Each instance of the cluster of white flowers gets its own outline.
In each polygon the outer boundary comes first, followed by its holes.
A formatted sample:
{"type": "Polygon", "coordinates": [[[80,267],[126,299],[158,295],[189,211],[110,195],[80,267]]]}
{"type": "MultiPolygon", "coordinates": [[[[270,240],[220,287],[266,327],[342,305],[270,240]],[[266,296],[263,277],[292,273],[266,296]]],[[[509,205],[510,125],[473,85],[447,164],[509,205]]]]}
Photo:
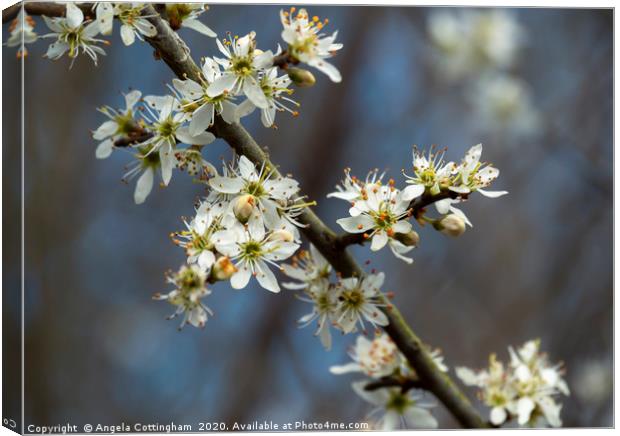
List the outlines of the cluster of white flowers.
{"type": "Polygon", "coordinates": [[[395,182],[391,178],[386,185],[382,182],[383,174],[379,175],[376,170],[371,172],[364,181],[350,175],[350,169],[345,169],[345,179],[336,191],[326,195],[350,202],[349,216],[336,221],[347,233],[361,233],[365,239],[371,239],[371,250],[376,251],[388,245],[395,256],[409,263],[413,260],[403,255],[418,245],[419,236],[407,219],[411,217],[411,205],[413,200],[424,195],[435,196],[442,194],[453,193],[435,201],[436,211],[445,216],[435,220],[425,217],[415,217],[419,220],[425,220],[433,224],[436,229],[448,235],[458,236],[465,231],[465,224],[472,224],[462,211],[454,206],[467,198],[470,193],[478,192],[487,197],[495,198],[508,193],[504,191],[489,191],[485,189],[499,176],[499,170],[480,161],[483,145],[479,144],[469,149],[460,164],[443,161],[444,152],[436,152],[433,148],[427,156],[414,147],[413,156],[413,176],[405,175],[408,186],[401,190],[395,187],[395,182]]]}
{"type": "MultiPolygon", "coordinates": [[[[51,32],[39,38],[51,38],[55,40],[48,48],[45,56],[53,60],[60,59],[66,52],[71,59],[71,66],[80,53],[85,53],[97,64],[98,56],[106,54],[101,45],[108,45],[108,41],[97,37],[97,35],[108,35],[112,34],[115,18],[119,21],[121,41],[128,46],[134,43],[136,38],[141,40],[145,37],[151,38],[157,36],[157,29],[148,19],[152,17],[143,13],[147,3],[126,2],[122,3],[94,2],[91,12],[78,2],[57,2],[66,5],[66,11],[63,17],[48,17],[43,14],[43,19],[51,32]],[[90,17],[84,17],[85,11],[90,17]]],[[[212,38],[217,34],[197,19],[208,7],[201,3],[166,4],[165,18],[175,30],[181,27],[190,28],[212,38]]],[[[6,45],[13,47],[35,42],[39,37],[34,31],[34,20],[26,14],[23,7],[9,29],[10,35],[6,45]]],[[[18,56],[26,54],[20,46],[18,56]]]]}
{"type": "MultiPolygon", "coordinates": [[[[264,289],[277,293],[281,288],[272,269],[283,270],[280,262],[293,256],[299,247],[299,232],[295,218],[305,205],[298,200],[298,183],[290,177],[274,177],[271,171],[256,168],[245,156],[241,156],[233,165],[225,166],[221,176],[212,165],[207,163],[209,194],[196,206],[196,214],[189,222],[185,222],[185,230],[172,234],[173,241],[185,250],[188,264],[194,272],[199,272],[205,283],[212,283],[229,280],[233,289],[244,289],[253,276],[264,289]]],[[[204,319],[191,314],[198,308],[177,299],[178,293],[173,293],[164,298],[179,306],[178,312],[186,311],[186,316],[192,325],[196,325],[191,319],[204,319]]],[[[209,293],[195,294],[203,297],[209,293]]],[[[189,267],[182,267],[180,274],[189,267]]]]}
{"type": "Polygon", "coordinates": [[[461,9],[457,11],[441,10],[431,14],[428,21],[428,30],[432,43],[438,50],[440,54],[436,59],[439,65],[438,69],[450,79],[456,79],[489,68],[508,68],[514,63],[516,56],[524,41],[525,32],[510,12],[500,9],[476,10],[461,9]]]}
{"type": "Polygon", "coordinates": [[[317,320],[316,335],[319,336],[324,347],[329,350],[331,346],[331,338],[330,325],[345,334],[357,331],[358,325],[363,331],[367,322],[373,329],[389,324],[388,319],[382,309],[388,305],[381,291],[385,277],[383,273],[373,273],[361,278],[355,277],[341,278],[334,282],[330,281],[332,274],[330,265],[314,246],[310,245],[310,251],[302,250],[298,255],[294,256],[292,264],[283,266],[283,273],[297,281],[283,284],[285,288],[296,290],[303,290],[304,294],[298,298],[303,301],[312,304],[312,311],[300,318],[299,323],[302,328],[317,320]]]}
{"type": "MultiPolygon", "coordinates": [[[[170,182],[174,168],[185,169],[192,175],[208,176],[212,167],[202,157],[200,148],[216,140],[209,130],[218,115],[227,123],[232,123],[260,108],[262,123],[267,127],[274,126],[276,112],[286,111],[297,116],[296,111],[288,107],[299,105],[288,97],[294,90],[288,88],[293,83],[288,74],[278,75],[278,67],[274,65],[274,58],[281,52],[263,51],[256,48],[256,34],[252,32],[242,37],[229,37],[223,41],[217,40],[217,44],[224,57],[202,58],[201,76],[197,79],[173,79],[170,94],[161,96],[145,96],[142,112],[133,109],[142,96],[137,90],[129,94],[126,109],[117,111],[107,107],[100,109],[110,119],[102,124],[94,133],[95,140],[104,140],[95,151],[98,158],[107,158],[116,147],[135,151],[136,161],[124,177],[128,180],[140,174],[134,194],[135,203],[142,203],[151,192],[156,172],[160,169],[163,185],[167,186],[170,182]],[[238,98],[246,98],[238,104],[238,98]]],[[[143,4],[117,4],[112,8],[103,3],[97,3],[96,8],[98,20],[88,25],[99,28],[115,16],[122,22],[121,32],[129,38],[152,35],[150,24],[141,13],[143,4]]],[[[167,9],[167,14],[184,23],[196,19],[197,8],[175,5],[167,9]]],[[[317,24],[311,20],[310,31],[321,46],[322,40],[316,32],[317,24]]],[[[301,211],[292,203],[287,205],[289,219],[301,211]]],[[[80,16],[80,24],[84,16],[79,8],[72,6],[71,11],[80,16]]],[[[274,207],[268,202],[270,218],[275,221],[274,207]]],[[[311,65],[320,66],[325,64],[312,62],[312,55],[305,60],[311,65]]],[[[259,177],[268,182],[270,175],[265,173],[259,177]]],[[[273,191],[274,198],[287,193],[273,191]]],[[[320,50],[315,56],[326,56],[320,50]]],[[[112,31],[111,24],[106,31],[112,31]]]]}
{"type": "Polygon", "coordinates": [[[464,367],[456,368],[457,376],[467,385],[479,387],[482,400],[491,408],[490,419],[494,425],[501,425],[510,418],[516,417],[519,425],[525,425],[536,426],[539,418],[543,418],[552,428],[561,426],[560,412],[562,407],[555,399],[559,394],[569,395],[568,386],[562,377],[563,373],[562,364],[554,365],[550,364],[546,355],[540,352],[540,340],[531,340],[516,350],[509,346],[510,362],[507,366],[498,361],[494,353],[490,356],[488,369],[476,372],[464,367]]]}
{"type": "MultiPolygon", "coordinates": [[[[424,399],[422,391],[415,391],[402,387],[378,386],[370,390],[366,389],[372,383],[387,377],[394,377],[400,381],[415,380],[415,371],[410,368],[406,360],[389,336],[380,333],[371,341],[362,335],[358,336],[356,343],[350,353],[353,362],[340,366],[331,366],[330,371],[334,374],[341,374],[353,372],[362,372],[371,379],[357,381],[352,384],[354,391],[364,399],[376,407],[369,417],[377,430],[392,430],[400,427],[405,428],[437,428],[437,422],[428,410],[434,405],[420,401],[424,399]]],[[[443,364],[443,358],[437,349],[430,354],[440,371],[445,372],[449,369],[443,364]]]]}
{"type": "Polygon", "coordinates": [[[531,92],[527,83],[508,72],[514,66],[519,51],[524,45],[526,32],[515,18],[514,14],[502,9],[479,10],[481,11],[463,10],[456,12],[444,10],[430,14],[428,22],[428,30],[431,41],[436,49],[434,58],[437,69],[443,77],[449,80],[465,80],[466,86],[465,98],[472,107],[477,127],[494,133],[509,132],[512,137],[529,136],[537,133],[540,127],[537,120],[538,111],[532,101],[531,92]]]}

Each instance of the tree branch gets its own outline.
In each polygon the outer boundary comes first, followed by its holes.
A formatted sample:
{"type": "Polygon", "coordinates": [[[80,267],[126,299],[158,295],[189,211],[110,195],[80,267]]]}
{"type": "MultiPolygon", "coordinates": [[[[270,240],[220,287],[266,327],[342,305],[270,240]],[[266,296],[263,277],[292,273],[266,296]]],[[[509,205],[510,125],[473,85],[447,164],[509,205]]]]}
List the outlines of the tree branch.
{"type": "MultiPolygon", "coordinates": [[[[47,2],[24,2],[24,7],[26,12],[31,15],[44,15],[50,17],[60,17],[65,15],[66,9],[66,5],[62,4],[47,2]]],[[[17,16],[22,5],[22,1],[4,10],[2,14],[2,22],[5,23],[13,19],[17,16]]],[[[79,4],[75,4],[83,11],[85,17],[94,17],[94,12],[92,9],[93,3],[83,3],[79,4]]]]}
{"type": "Polygon", "coordinates": [[[379,380],[369,382],[364,388],[365,390],[370,391],[376,390],[381,388],[390,387],[400,387],[402,392],[404,393],[414,388],[419,389],[427,389],[426,385],[422,381],[418,379],[408,378],[393,376],[388,376],[380,378],[379,380]]]}
{"type": "MultiPolygon", "coordinates": [[[[422,342],[406,323],[401,314],[384,296],[386,306],[384,310],[389,320],[389,325],[384,328],[416,372],[423,386],[437,397],[464,427],[479,428],[490,426],[482,418],[449,376],[438,369],[422,342]]],[[[199,82],[201,73],[200,69],[191,58],[189,50],[185,43],[157,13],[151,4],[143,9],[143,15],[157,28],[157,36],[145,39],[154,47],[156,53],[171,69],[180,78],[189,78],[199,82]]],[[[339,242],[339,237],[327,226],[323,223],[313,211],[305,208],[298,221],[307,226],[301,230],[325,257],[339,274],[345,277],[355,276],[361,277],[365,274],[359,265],[339,242]]],[[[228,124],[218,116],[211,129],[215,135],[225,140],[238,154],[243,155],[259,166],[264,164],[268,170],[273,170],[275,176],[280,176],[279,172],[260,147],[240,123],[228,124]]],[[[39,7],[38,11],[46,10],[43,5],[49,5],[48,11],[52,10],[52,5],[44,3],[36,3],[39,7]]],[[[32,2],[25,7],[30,14],[36,14],[33,9],[28,8],[36,4],[32,2]]]]}

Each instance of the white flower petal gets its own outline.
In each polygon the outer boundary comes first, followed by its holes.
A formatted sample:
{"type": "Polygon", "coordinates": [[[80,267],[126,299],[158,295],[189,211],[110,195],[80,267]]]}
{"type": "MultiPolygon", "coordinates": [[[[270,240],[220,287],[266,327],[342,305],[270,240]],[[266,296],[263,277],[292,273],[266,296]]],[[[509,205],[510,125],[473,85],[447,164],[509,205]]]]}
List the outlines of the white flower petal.
{"type": "Polygon", "coordinates": [[[331,366],[329,369],[330,373],[338,375],[353,372],[361,372],[363,368],[359,365],[360,364],[355,362],[351,362],[344,365],[335,366],[331,366]]]}
{"type": "Polygon", "coordinates": [[[214,105],[210,103],[205,103],[193,112],[191,121],[189,125],[189,134],[193,136],[197,135],[203,132],[210,126],[213,119],[214,113],[214,105]]]}
{"type": "Polygon", "coordinates": [[[128,46],[132,45],[135,41],[135,34],[132,26],[125,24],[121,26],[120,31],[120,35],[124,45],[128,46]]]}
{"type": "Polygon", "coordinates": [[[420,184],[415,184],[417,185],[410,185],[408,186],[403,190],[401,194],[401,198],[406,201],[410,201],[420,196],[424,193],[425,189],[425,186],[420,184]]]}
{"type": "Polygon", "coordinates": [[[146,168],[142,174],[137,181],[136,186],[134,193],[134,200],[136,204],[142,204],[151,192],[153,184],[154,177],[153,168],[146,168]]]}
{"type": "Polygon", "coordinates": [[[502,196],[508,194],[508,191],[489,191],[478,188],[477,191],[478,192],[484,196],[490,198],[497,198],[502,196]]]}
{"type": "Polygon", "coordinates": [[[506,421],[507,415],[507,414],[506,410],[502,407],[495,407],[491,410],[490,415],[490,420],[492,424],[498,426],[502,424],[506,421]]]}
{"type": "Polygon", "coordinates": [[[365,215],[361,215],[356,217],[350,217],[339,219],[336,222],[346,231],[350,233],[362,233],[366,231],[374,226],[374,221],[369,217],[365,215]]]}
{"type": "Polygon", "coordinates": [[[73,3],[67,3],[66,8],[66,22],[68,26],[74,29],[78,27],[83,23],[84,17],[83,13],[80,8],[73,3]]]}
{"type": "Polygon", "coordinates": [[[216,37],[217,35],[216,33],[203,23],[197,19],[193,18],[188,18],[182,21],[182,27],[189,28],[209,37],[216,37]]]}
{"type": "Polygon", "coordinates": [[[243,82],[243,91],[247,98],[251,100],[254,105],[262,109],[268,107],[269,103],[262,89],[258,83],[253,77],[250,76],[245,78],[243,82]]]}
{"type": "Polygon", "coordinates": [[[262,261],[256,262],[256,278],[260,285],[264,288],[272,292],[276,293],[280,292],[280,288],[277,281],[276,277],[266,264],[262,261]]]}
{"type": "Polygon", "coordinates": [[[99,126],[93,133],[93,138],[96,140],[101,140],[110,136],[116,133],[118,129],[118,124],[112,120],[108,120],[99,126]]]}
{"type": "Polygon", "coordinates": [[[231,287],[235,289],[242,289],[246,287],[250,279],[252,274],[249,268],[245,264],[244,266],[239,267],[237,272],[231,276],[231,287]]]}
{"type": "Polygon", "coordinates": [[[403,416],[409,428],[438,428],[438,422],[431,413],[427,410],[423,408],[419,407],[409,407],[403,412],[403,416]]]}
{"type": "Polygon", "coordinates": [[[224,75],[215,80],[207,89],[207,95],[210,97],[216,97],[220,95],[226,91],[230,92],[233,88],[237,79],[235,75],[231,74],[224,74],[224,75]]]}
{"type": "Polygon", "coordinates": [[[182,126],[177,129],[175,135],[180,141],[186,144],[191,145],[205,145],[210,143],[214,141],[215,137],[212,133],[205,131],[199,134],[195,135],[190,135],[188,126],[182,126]]]}
{"type": "Polygon", "coordinates": [[[244,186],[244,180],[238,177],[229,177],[217,176],[209,179],[209,185],[215,190],[222,193],[231,194],[239,193],[244,186]]]}
{"type": "Polygon", "coordinates": [[[377,251],[384,247],[387,243],[388,241],[388,237],[385,231],[378,231],[373,235],[372,239],[371,248],[370,246],[371,251],[377,251]]]}
{"type": "Polygon", "coordinates": [[[95,154],[97,159],[104,159],[110,156],[113,150],[114,141],[110,138],[100,143],[97,148],[95,154]]]}

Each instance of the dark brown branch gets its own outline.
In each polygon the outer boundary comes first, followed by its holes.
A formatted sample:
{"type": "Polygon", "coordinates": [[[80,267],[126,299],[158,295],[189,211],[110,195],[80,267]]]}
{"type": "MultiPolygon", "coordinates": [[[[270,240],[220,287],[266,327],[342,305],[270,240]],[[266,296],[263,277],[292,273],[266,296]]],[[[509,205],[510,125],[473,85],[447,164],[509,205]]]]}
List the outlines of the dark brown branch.
{"type": "MultiPolygon", "coordinates": [[[[396,307],[384,297],[386,305],[385,311],[390,323],[385,329],[416,372],[425,388],[435,395],[464,427],[481,428],[490,426],[482,418],[448,375],[439,370],[420,339],[413,332],[396,307]]],[[[190,56],[188,48],[184,42],[156,12],[152,5],[148,5],[142,12],[156,28],[158,33],[156,37],[146,39],[154,48],[156,52],[179,78],[188,78],[199,81],[201,72],[190,56]]],[[[306,226],[303,230],[305,235],[327,259],[338,273],[345,277],[355,276],[362,277],[364,272],[343,246],[338,245],[338,236],[318,218],[313,211],[306,208],[299,218],[300,222],[306,226]]],[[[238,154],[242,154],[259,166],[264,164],[266,168],[273,171],[275,176],[280,176],[279,172],[266,156],[262,149],[240,123],[228,124],[218,116],[214,125],[211,129],[215,135],[225,140],[238,154]]]]}
{"type": "Polygon", "coordinates": [[[370,391],[376,390],[381,388],[390,387],[400,387],[402,394],[412,389],[427,389],[426,385],[422,381],[418,379],[407,378],[394,376],[387,376],[381,378],[378,380],[370,382],[364,387],[365,390],[370,391]]]}
{"type": "Polygon", "coordinates": [[[139,134],[131,135],[118,139],[114,143],[114,147],[128,147],[128,146],[141,143],[153,137],[153,133],[145,131],[139,134]]]}
{"type": "MultiPolygon", "coordinates": [[[[24,7],[26,12],[31,15],[44,15],[50,17],[60,17],[65,15],[67,5],[47,2],[25,2],[24,7]]],[[[5,23],[15,18],[18,14],[21,7],[22,3],[18,3],[4,10],[3,9],[2,20],[5,23]]],[[[92,9],[93,3],[84,3],[80,4],[76,4],[83,12],[86,17],[94,17],[95,13],[92,9]]]]}

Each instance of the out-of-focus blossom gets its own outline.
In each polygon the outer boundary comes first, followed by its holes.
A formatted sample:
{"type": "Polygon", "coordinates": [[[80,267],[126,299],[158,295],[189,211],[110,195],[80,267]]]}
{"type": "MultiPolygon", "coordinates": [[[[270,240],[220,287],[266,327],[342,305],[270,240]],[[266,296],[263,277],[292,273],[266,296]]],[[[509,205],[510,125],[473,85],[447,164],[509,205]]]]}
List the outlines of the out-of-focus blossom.
{"type": "Polygon", "coordinates": [[[429,411],[435,405],[424,402],[422,394],[415,392],[411,390],[407,392],[403,393],[400,388],[385,388],[368,391],[365,388],[369,381],[363,380],[352,383],[353,390],[363,399],[376,407],[370,414],[369,418],[373,424],[373,428],[378,430],[387,431],[399,429],[437,428],[438,424],[437,421],[429,411]]]}
{"type": "Polygon", "coordinates": [[[156,294],[152,297],[157,300],[164,300],[177,307],[176,312],[168,318],[171,319],[181,314],[185,315],[184,316],[179,329],[182,329],[187,322],[196,327],[204,327],[209,315],[213,316],[211,309],[204,305],[201,300],[212,292],[206,288],[206,273],[195,265],[189,266],[182,266],[178,272],[173,274],[168,277],[168,281],[177,288],[166,294],[156,294]]]}
{"type": "Polygon", "coordinates": [[[558,394],[569,395],[568,386],[562,377],[563,371],[560,365],[551,365],[548,361],[547,356],[540,352],[540,340],[533,340],[527,342],[515,351],[509,346],[510,362],[507,367],[496,359],[495,354],[491,355],[489,369],[476,372],[464,367],[455,368],[457,375],[465,384],[479,387],[482,400],[491,408],[490,416],[491,422],[495,425],[502,425],[507,419],[515,417],[521,426],[526,425],[535,426],[538,418],[544,418],[547,424],[553,427],[561,426],[560,413],[562,406],[555,401],[558,394]]]}
{"type": "Polygon", "coordinates": [[[473,109],[474,120],[480,129],[498,134],[505,134],[517,137],[526,137],[534,135],[540,130],[540,113],[533,103],[530,89],[524,81],[506,74],[496,73],[481,76],[474,84],[467,97],[473,109]]]}
{"type": "Polygon", "coordinates": [[[455,12],[443,10],[431,14],[428,21],[428,30],[432,43],[438,50],[435,56],[438,70],[448,79],[458,79],[468,75],[475,74],[487,69],[502,69],[510,67],[513,63],[519,50],[523,44],[525,32],[510,12],[497,9],[488,10],[462,10],[455,12]]]}
{"type": "Polygon", "coordinates": [[[389,336],[382,334],[371,341],[362,335],[358,335],[355,345],[349,353],[353,362],[343,365],[330,367],[330,371],[334,374],[342,374],[352,372],[361,372],[368,376],[377,378],[390,375],[399,368],[402,362],[402,357],[397,347],[389,336]]]}

